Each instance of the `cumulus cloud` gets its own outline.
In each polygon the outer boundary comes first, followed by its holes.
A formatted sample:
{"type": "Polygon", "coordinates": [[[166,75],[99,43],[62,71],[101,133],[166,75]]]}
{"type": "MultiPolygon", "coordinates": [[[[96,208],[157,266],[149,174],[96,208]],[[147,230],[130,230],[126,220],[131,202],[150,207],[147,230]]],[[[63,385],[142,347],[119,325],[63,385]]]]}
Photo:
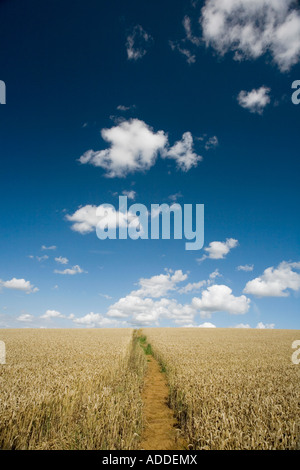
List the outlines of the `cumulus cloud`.
{"type": "Polygon", "coordinates": [[[198,162],[202,160],[201,156],[196,154],[193,149],[193,138],[191,132],[186,132],[182,135],[182,139],[178,141],[170,148],[161,153],[163,158],[170,158],[176,160],[177,168],[185,172],[189,171],[193,167],[197,166],[198,162]]]}
{"type": "Polygon", "coordinates": [[[183,305],[172,299],[163,298],[159,300],[154,300],[148,297],[144,298],[131,293],[114,304],[110,308],[106,316],[116,318],[130,318],[131,323],[138,325],[149,325],[154,324],[158,325],[158,320],[162,318],[170,319],[175,321],[175,323],[179,324],[193,321],[195,310],[191,305],[183,305]]]}
{"type": "Polygon", "coordinates": [[[153,43],[153,39],[151,35],[144,30],[141,25],[136,25],[133,29],[131,33],[127,36],[126,45],[127,56],[129,60],[133,60],[136,61],[141,58],[145,56],[149,47],[153,43]]]}
{"type": "Polygon", "coordinates": [[[121,319],[119,318],[123,318],[132,317],[133,322],[138,322],[146,324],[150,324],[157,321],[159,316],[159,312],[160,302],[157,301],[153,301],[153,299],[149,298],[144,299],[138,296],[129,294],[125,297],[121,298],[109,308],[107,315],[109,317],[121,319]]]}
{"type": "Polygon", "coordinates": [[[237,99],[240,106],[248,110],[252,113],[262,114],[265,107],[269,104],[271,100],[269,94],[271,89],[263,86],[258,89],[254,89],[248,92],[243,90],[240,92],[237,99]]]}
{"type": "Polygon", "coordinates": [[[71,268],[68,268],[64,270],[54,270],[54,273],[56,273],[64,275],[73,275],[83,273],[87,273],[78,265],[76,265],[71,268]]]}
{"type": "Polygon", "coordinates": [[[237,266],[236,270],[241,271],[249,272],[253,271],[254,267],[253,263],[252,265],[241,265],[237,266]]]}
{"type": "Polygon", "coordinates": [[[71,227],[74,231],[84,234],[90,233],[96,229],[97,225],[102,228],[108,227],[109,228],[126,227],[130,223],[138,226],[139,222],[139,218],[134,214],[129,211],[126,212],[116,211],[114,207],[103,204],[99,206],[91,205],[82,206],[71,215],[66,215],[67,220],[73,223],[71,227]]]}
{"type": "Polygon", "coordinates": [[[40,318],[45,319],[60,318],[64,318],[64,314],[63,316],[59,311],[53,310],[48,310],[44,313],[46,314],[41,315],[40,318]]]}
{"type": "Polygon", "coordinates": [[[215,285],[209,286],[206,290],[202,292],[201,298],[194,297],[192,301],[192,305],[198,310],[200,311],[200,315],[204,318],[209,318],[211,314],[219,311],[225,311],[231,314],[245,314],[249,309],[250,303],[250,299],[243,295],[236,297],[232,294],[232,290],[226,285],[215,285]]]}
{"type": "Polygon", "coordinates": [[[140,279],[139,283],[140,289],[132,291],[127,295],[110,306],[107,313],[107,317],[126,320],[129,323],[136,325],[159,325],[160,320],[167,319],[172,321],[176,324],[184,326],[194,326],[194,318],[198,313],[203,318],[209,318],[211,314],[217,311],[226,311],[232,314],[242,314],[248,311],[250,300],[243,295],[239,297],[235,297],[229,287],[223,285],[219,286],[217,285],[209,286],[206,291],[202,292],[201,298],[194,297],[192,303],[182,304],[173,298],[168,298],[169,294],[180,293],[189,293],[212,283],[211,279],[197,283],[189,283],[181,289],[178,284],[187,279],[187,275],[180,270],[175,271],[167,270],[166,274],[157,275],[147,279],[140,279]]]}
{"type": "Polygon", "coordinates": [[[227,238],[225,242],[215,241],[209,243],[209,246],[204,248],[204,250],[209,254],[207,255],[203,255],[202,258],[196,260],[200,262],[207,258],[214,259],[224,259],[224,257],[228,254],[231,249],[235,248],[238,244],[238,240],[231,238],[227,238]]]}
{"type": "Polygon", "coordinates": [[[262,275],[248,282],[245,287],[243,292],[249,294],[255,295],[257,297],[286,297],[290,295],[288,289],[296,291],[300,290],[300,274],[294,271],[293,269],[300,269],[300,262],[288,262],[284,261],[279,264],[277,268],[271,267],[267,268],[262,275]]]}
{"type": "Polygon", "coordinates": [[[206,46],[210,46],[222,56],[231,51],[234,53],[234,59],[240,61],[244,59],[256,59],[267,53],[272,57],[273,61],[283,73],[288,70],[299,61],[300,53],[300,13],[295,0],[207,0],[202,8],[200,21],[206,46]]]}
{"type": "Polygon", "coordinates": [[[82,317],[76,318],[72,317],[74,323],[81,325],[86,325],[84,326],[92,328],[97,327],[104,327],[115,326],[116,322],[113,320],[102,315],[98,313],[96,313],[90,312],[90,313],[82,317]]]}
{"type": "Polygon", "coordinates": [[[68,264],[69,261],[68,258],[60,256],[59,257],[55,257],[55,261],[60,264],[64,264],[62,265],[68,264]]]}
{"type": "Polygon", "coordinates": [[[17,321],[28,323],[32,322],[32,321],[34,317],[32,315],[28,314],[21,314],[18,318],[17,316],[17,321]]]}
{"type": "Polygon", "coordinates": [[[165,274],[156,275],[149,278],[141,278],[138,283],[140,288],[132,291],[126,296],[118,300],[117,302],[110,306],[107,315],[108,317],[117,318],[129,318],[132,323],[138,325],[145,325],[158,324],[158,320],[162,318],[166,318],[174,320],[177,324],[185,323],[193,321],[195,309],[189,305],[182,305],[175,300],[166,298],[171,293],[178,290],[178,284],[187,279],[187,275],[180,270],[166,270],[165,274]]]}
{"type": "MultiPolygon", "coordinates": [[[[117,177],[124,177],[130,173],[147,171],[154,165],[159,154],[163,158],[167,158],[175,160],[178,168],[185,172],[198,165],[198,162],[202,160],[201,156],[195,153],[193,138],[191,132],[185,132],[180,139],[172,146],[170,146],[167,133],[162,130],[156,132],[148,125],[145,122],[135,118],[120,122],[115,126],[109,129],[102,129],[101,135],[104,140],[109,143],[110,147],[99,151],[89,150],[82,155],[78,160],[81,164],[90,164],[96,167],[100,167],[105,170],[105,176],[110,178],[117,177]]],[[[211,141],[210,148],[215,145],[215,136],[211,141]]]]}
{"type": "Polygon", "coordinates": [[[156,275],[149,278],[141,278],[139,281],[140,289],[131,292],[132,294],[140,297],[149,297],[158,298],[167,295],[170,291],[174,291],[176,288],[178,283],[182,282],[187,279],[187,274],[183,274],[182,270],[177,270],[174,272],[171,270],[165,274],[156,275]]]}
{"type": "Polygon", "coordinates": [[[88,205],[81,207],[77,210],[71,215],[66,215],[66,219],[74,224],[71,226],[72,230],[76,231],[83,234],[89,233],[93,231],[96,227],[99,220],[96,214],[97,210],[97,206],[93,205],[88,205]]]}
{"type": "Polygon", "coordinates": [[[89,150],[79,158],[80,163],[85,164],[89,163],[97,167],[101,167],[106,170],[106,177],[123,177],[130,173],[137,171],[146,171],[154,164],[159,150],[163,149],[167,142],[167,135],[162,131],[155,132],[147,124],[140,120],[136,119],[122,122],[110,129],[102,129],[101,134],[102,138],[110,144],[110,148],[104,150],[98,151],[89,150]]]}
{"type": "Polygon", "coordinates": [[[197,326],[200,328],[215,328],[217,327],[213,324],[209,322],[205,322],[197,326]]]}
{"type": "Polygon", "coordinates": [[[4,288],[23,291],[27,294],[34,293],[38,291],[39,290],[38,288],[33,286],[30,282],[23,279],[12,278],[11,280],[5,281],[0,280],[0,287],[4,287],[4,288]]]}
{"type": "Polygon", "coordinates": [[[41,250],[56,250],[57,247],[55,245],[49,246],[42,245],[41,248],[41,250]]]}

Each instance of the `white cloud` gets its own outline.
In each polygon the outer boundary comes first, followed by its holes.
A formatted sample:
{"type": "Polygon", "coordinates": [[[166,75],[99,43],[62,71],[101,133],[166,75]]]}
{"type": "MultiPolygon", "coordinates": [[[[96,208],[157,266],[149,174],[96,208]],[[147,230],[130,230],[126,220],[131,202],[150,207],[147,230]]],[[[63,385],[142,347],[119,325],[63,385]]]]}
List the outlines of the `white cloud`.
{"type": "Polygon", "coordinates": [[[113,320],[109,318],[107,318],[100,314],[92,312],[82,317],[76,318],[72,317],[74,323],[84,325],[91,328],[96,327],[107,327],[112,326],[116,324],[115,320],[113,320]]]}
{"type": "Polygon", "coordinates": [[[271,89],[263,86],[258,89],[254,89],[248,92],[243,90],[240,92],[237,99],[240,106],[248,110],[252,113],[262,114],[265,107],[269,104],[271,100],[269,94],[271,89]]]}
{"type": "Polygon", "coordinates": [[[209,322],[205,322],[197,326],[200,328],[215,328],[217,327],[213,324],[209,322]]]}
{"type": "Polygon", "coordinates": [[[64,314],[63,316],[59,311],[53,310],[48,310],[44,313],[46,314],[41,315],[40,318],[45,319],[60,318],[64,318],[64,314]]]}
{"type": "Polygon", "coordinates": [[[83,234],[92,232],[96,227],[99,220],[96,214],[97,206],[91,205],[85,205],[87,206],[80,207],[74,214],[70,215],[66,215],[66,219],[72,223],[73,221],[72,230],[79,232],[83,234]]]}
{"type": "Polygon", "coordinates": [[[94,205],[88,205],[81,207],[71,215],[66,215],[66,219],[71,222],[73,222],[71,229],[82,234],[86,234],[95,230],[98,224],[103,229],[106,224],[109,228],[126,227],[129,222],[139,224],[139,218],[129,211],[125,213],[125,212],[116,211],[113,206],[105,207],[105,205],[96,206],[94,205]]]}
{"type": "Polygon", "coordinates": [[[58,263],[63,264],[63,265],[68,264],[69,261],[68,258],[60,256],[59,257],[55,257],[55,261],[58,263]]]}
{"type": "Polygon", "coordinates": [[[159,300],[154,300],[151,298],[143,298],[132,293],[113,304],[109,309],[107,316],[115,318],[130,318],[131,323],[135,324],[148,325],[154,324],[158,325],[158,320],[164,318],[173,320],[178,324],[189,322],[192,322],[195,314],[195,309],[189,305],[182,305],[173,299],[162,298],[159,300]]]}
{"type": "Polygon", "coordinates": [[[263,322],[259,322],[256,327],[256,329],[273,329],[275,326],[275,324],[264,324],[263,322]]]}
{"type": "Polygon", "coordinates": [[[18,318],[17,316],[17,321],[24,322],[32,322],[32,321],[34,317],[32,315],[28,314],[21,314],[18,318]]]}
{"type": "Polygon", "coordinates": [[[176,288],[178,283],[182,282],[187,279],[187,274],[183,274],[182,270],[178,270],[174,272],[170,270],[167,274],[162,274],[153,276],[150,278],[141,278],[139,281],[140,289],[132,292],[133,295],[141,297],[149,297],[158,298],[167,295],[170,291],[174,291],[176,288]]]}
{"type": "Polygon", "coordinates": [[[159,321],[163,319],[171,320],[175,323],[184,326],[194,326],[194,316],[201,311],[199,316],[209,318],[213,312],[222,311],[226,311],[232,314],[242,314],[248,312],[250,301],[246,296],[235,297],[229,287],[222,285],[215,285],[208,287],[206,291],[202,292],[201,298],[194,298],[191,304],[180,304],[177,300],[166,298],[171,293],[188,293],[200,288],[212,281],[211,280],[188,284],[180,289],[177,284],[187,279],[187,275],[180,270],[175,271],[167,270],[167,274],[156,275],[148,279],[140,279],[139,283],[140,289],[131,292],[126,296],[121,298],[109,307],[107,317],[119,319],[126,319],[127,322],[136,325],[159,325],[159,321]]]}
{"type": "Polygon", "coordinates": [[[222,277],[222,275],[220,274],[218,269],[217,269],[209,275],[209,279],[200,281],[199,282],[189,283],[178,290],[179,295],[180,294],[188,294],[192,292],[196,292],[199,291],[206,286],[209,286],[214,283],[214,280],[218,277],[222,277]]]}
{"type": "Polygon", "coordinates": [[[131,200],[135,200],[136,196],[136,192],[133,190],[123,190],[122,193],[124,196],[128,196],[126,197],[131,200]]]}
{"type": "Polygon", "coordinates": [[[237,325],[233,328],[246,329],[248,329],[252,327],[248,324],[245,324],[241,323],[237,325]]]}
{"type": "Polygon", "coordinates": [[[236,297],[232,294],[232,290],[228,286],[224,285],[215,285],[209,286],[206,290],[202,292],[201,298],[194,297],[192,301],[192,305],[198,310],[203,318],[209,318],[212,313],[220,311],[225,311],[231,314],[243,314],[247,312],[249,308],[250,303],[250,299],[243,295],[238,297],[236,297]]]}
{"type": "MultiPolygon", "coordinates": [[[[172,299],[165,305],[166,311],[162,312],[162,316],[169,319],[173,320],[177,324],[184,324],[187,322],[193,322],[196,313],[195,309],[192,305],[188,304],[179,304],[176,300],[172,299]]],[[[167,299],[162,299],[161,302],[165,301],[167,299]]]]}
{"type": "Polygon", "coordinates": [[[193,167],[197,166],[198,162],[202,160],[202,157],[196,154],[193,150],[193,138],[191,132],[185,132],[182,136],[181,140],[176,142],[172,147],[162,152],[162,158],[170,158],[175,160],[178,168],[185,172],[189,171],[193,167]]]}
{"type": "Polygon", "coordinates": [[[132,317],[135,321],[147,324],[150,324],[158,319],[159,314],[158,307],[159,302],[149,298],[144,299],[138,296],[129,294],[125,297],[121,298],[114,304],[110,306],[107,315],[108,317],[117,318],[123,318],[132,317]]]}
{"type": "Polygon", "coordinates": [[[252,265],[241,265],[237,266],[236,270],[241,271],[249,272],[253,271],[254,267],[253,263],[252,265]]]}
{"type": "Polygon", "coordinates": [[[119,123],[117,126],[108,129],[102,129],[101,134],[102,138],[111,145],[108,149],[97,151],[89,150],[78,159],[83,164],[91,164],[97,167],[101,167],[106,170],[106,177],[123,177],[130,173],[137,171],[145,171],[154,165],[159,150],[163,149],[167,142],[167,135],[162,131],[155,132],[145,123],[137,119],[133,119],[119,123]]]}
{"type": "Polygon", "coordinates": [[[87,273],[78,265],[76,265],[71,268],[68,268],[64,270],[54,270],[54,273],[56,273],[64,275],[73,275],[81,273],[87,273]]]}
{"type": "Polygon", "coordinates": [[[288,288],[297,292],[300,288],[300,274],[296,273],[293,269],[300,269],[300,262],[293,263],[284,261],[279,264],[277,268],[271,267],[267,268],[262,275],[248,282],[245,287],[243,293],[252,294],[258,297],[285,297],[289,296],[288,288]]]}
{"type": "Polygon", "coordinates": [[[133,29],[131,33],[127,37],[126,44],[127,56],[129,60],[133,60],[135,61],[142,58],[146,53],[150,45],[152,44],[153,40],[152,36],[143,29],[141,25],[136,25],[133,29]]]}
{"type": "Polygon", "coordinates": [[[211,46],[222,56],[230,51],[234,52],[234,60],[256,59],[266,53],[270,54],[274,62],[282,72],[288,71],[291,67],[299,61],[300,53],[300,13],[295,0],[206,0],[200,20],[203,32],[203,38],[207,46],[211,46]]]}
{"type": "Polygon", "coordinates": [[[31,284],[30,281],[26,281],[25,279],[20,279],[12,278],[11,280],[5,281],[0,280],[0,287],[5,287],[3,288],[18,290],[26,292],[28,294],[37,292],[39,289],[31,284]]]}
{"type": "Polygon", "coordinates": [[[41,250],[56,250],[57,247],[55,245],[49,246],[42,245],[41,250]]]}
{"type": "Polygon", "coordinates": [[[142,277],[139,281],[140,289],[132,291],[129,295],[118,300],[117,302],[110,306],[107,315],[108,317],[117,318],[130,318],[133,324],[142,324],[146,325],[157,324],[160,318],[166,318],[171,319],[178,323],[192,322],[195,313],[195,309],[189,305],[181,305],[176,300],[163,297],[178,289],[177,284],[187,279],[187,275],[180,270],[174,271],[168,269],[166,274],[157,275],[146,279],[142,277]]]}
{"type": "MultiPolygon", "coordinates": [[[[127,174],[137,172],[144,172],[152,167],[155,163],[159,154],[163,159],[167,158],[175,160],[178,168],[185,172],[198,165],[198,162],[202,160],[201,156],[195,153],[193,148],[194,144],[191,132],[185,132],[182,136],[181,140],[177,141],[173,146],[169,145],[167,133],[162,130],[156,132],[149,126],[145,122],[138,119],[130,119],[126,121],[123,120],[113,127],[109,129],[102,129],[101,134],[102,138],[111,145],[109,148],[99,151],[89,150],[82,155],[78,160],[81,164],[90,164],[96,167],[104,168],[106,177],[125,177],[127,174]]],[[[213,137],[208,141],[207,145],[211,148],[216,145],[217,138],[213,137]]]]}
{"type": "Polygon", "coordinates": [[[200,262],[207,258],[214,259],[224,259],[224,257],[228,254],[231,249],[235,248],[238,244],[238,240],[231,238],[227,238],[225,242],[215,241],[209,243],[209,246],[204,248],[204,250],[209,254],[207,255],[203,255],[202,258],[196,260],[200,262]]]}

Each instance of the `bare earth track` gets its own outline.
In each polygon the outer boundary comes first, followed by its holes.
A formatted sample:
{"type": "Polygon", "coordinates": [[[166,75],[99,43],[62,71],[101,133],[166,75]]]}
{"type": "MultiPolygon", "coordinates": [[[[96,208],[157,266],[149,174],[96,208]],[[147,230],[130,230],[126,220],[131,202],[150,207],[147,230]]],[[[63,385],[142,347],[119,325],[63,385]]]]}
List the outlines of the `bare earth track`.
{"type": "Polygon", "coordinates": [[[161,371],[158,363],[155,357],[148,355],[148,369],[146,375],[142,397],[144,404],[144,414],[145,426],[140,445],[140,450],[182,450],[186,449],[186,445],[180,436],[180,430],[176,427],[177,423],[172,411],[168,405],[168,386],[164,375],[161,371]]]}

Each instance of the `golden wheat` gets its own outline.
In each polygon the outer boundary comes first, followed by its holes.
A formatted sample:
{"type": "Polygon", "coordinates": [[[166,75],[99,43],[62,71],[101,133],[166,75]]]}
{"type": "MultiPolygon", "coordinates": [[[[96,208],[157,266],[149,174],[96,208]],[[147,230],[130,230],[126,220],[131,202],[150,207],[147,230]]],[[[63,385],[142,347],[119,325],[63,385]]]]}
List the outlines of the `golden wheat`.
{"type": "Polygon", "coordinates": [[[146,361],[141,349],[132,343],[132,329],[42,330],[22,330],[0,330],[0,339],[6,343],[6,365],[0,365],[0,449],[136,449],[138,444],[138,437],[142,424],[142,404],[140,392],[146,361]]]}
{"type": "Polygon", "coordinates": [[[299,400],[300,394],[299,381],[300,366],[292,363],[291,358],[292,351],[291,347],[292,341],[300,338],[299,330],[263,330],[176,328],[148,328],[143,330],[152,346],[154,354],[165,367],[170,387],[170,404],[174,409],[186,438],[194,449],[299,449],[299,400]]]}

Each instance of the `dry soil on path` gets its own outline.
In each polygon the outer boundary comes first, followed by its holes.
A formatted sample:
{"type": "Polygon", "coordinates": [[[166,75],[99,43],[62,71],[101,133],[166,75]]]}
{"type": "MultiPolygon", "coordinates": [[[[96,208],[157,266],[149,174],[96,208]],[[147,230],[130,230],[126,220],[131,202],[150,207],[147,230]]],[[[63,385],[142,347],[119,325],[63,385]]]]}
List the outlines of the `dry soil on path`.
{"type": "Polygon", "coordinates": [[[145,424],[144,431],[141,438],[140,449],[143,450],[182,450],[186,449],[186,445],[180,435],[180,430],[176,427],[177,423],[172,410],[168,407],[168,387],[165,376],[161,371],[159,364],[153,356],[148,356],[148,369],[146,374],[143,392],[142,396],[144,404],[144,420],[145,424]]]}

